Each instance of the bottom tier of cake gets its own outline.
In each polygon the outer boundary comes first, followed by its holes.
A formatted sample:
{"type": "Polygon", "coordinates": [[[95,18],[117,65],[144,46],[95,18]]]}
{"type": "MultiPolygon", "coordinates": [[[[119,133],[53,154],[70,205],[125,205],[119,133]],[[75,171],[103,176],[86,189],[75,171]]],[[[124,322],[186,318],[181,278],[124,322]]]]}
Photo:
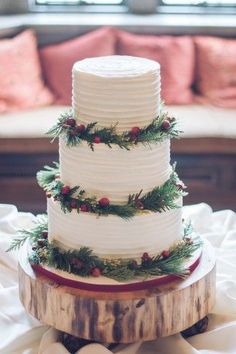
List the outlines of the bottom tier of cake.
{"type": "Polygon", "coordinates": [[[178,202],[179,208],[174,209],[159,213],[154,213],[149,211],[135,216],[131,220],[126,220],[114,215],[104,216],[100,216],[90,213],[77,213],[76,209],[69,213],[65,213],[62,211],[59,203],[50,198],[48,201],[48,220],[49,242],[56,242],[61,249],[68,250],[78,250],[82,247],[87,247],[93,250],[94,254],[102,258],[125,259],[130,258],[139,260],[144,252],[148,253],[151,257],[163,251],[168,249],[175,243],[181,240],[183,236],[181,211],[182,201],[181,197],[178,202]]]}
{"type": "Polygon", "coordinates": [[[21,230],[22,237],[14,241],[14,247],[29,239],[29,259],[32,266],[37,267],[51,273],[58,277],[62,273],[64,278],[78,276],[85,284],[94,283],[93,279],[99,279],[95,283],[102,284],[111,283],[139,283],[145,281],[167,276],[184,277],[188,275],[191,270],[191,266],[195,264],[200,255],[201,251],[202,242],[200,238],[192,232],[191,225],[184,225],[182,237],[180,240],[176,241],[167,249],[152,256],[148,252],[144,252],[137,260],[131,257],[123,258],[103,258],[96,254],[93,249],[83,246],[76,250],[72,249],[62,249],[57,241],[48,239],[48,221],[46,216],[39,216],[34,227],[30,230],[21,230]]]}

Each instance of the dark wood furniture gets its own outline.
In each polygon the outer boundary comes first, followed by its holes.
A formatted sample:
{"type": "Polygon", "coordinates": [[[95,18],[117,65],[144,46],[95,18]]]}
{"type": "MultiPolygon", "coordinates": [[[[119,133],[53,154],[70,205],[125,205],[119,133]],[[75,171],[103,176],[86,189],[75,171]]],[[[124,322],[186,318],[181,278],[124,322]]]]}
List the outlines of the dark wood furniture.
{"type": "MultiPolygon", "coordinates": [[[[189,194],[184,200],[185,205],[194,203],[205,202],[211,205],[214,210],[225,209],[232,209],[236,211],[236,139],[222,138],[184,138],[172,141],[172,161],[177,161],[177,170],[180,177],[188,187],[189,194]]],[[[46,200],[45,195],[38,186],[35,178],[36,172],[44,166],[58,160],[58,148],[57,143],[51,144],[48,138],[19,138],[11,139],[6,138],[0,140],[0,179],[1,193],[0,202],[15,204],[21,211],[42,212],[46,212],[46,200]]]]}

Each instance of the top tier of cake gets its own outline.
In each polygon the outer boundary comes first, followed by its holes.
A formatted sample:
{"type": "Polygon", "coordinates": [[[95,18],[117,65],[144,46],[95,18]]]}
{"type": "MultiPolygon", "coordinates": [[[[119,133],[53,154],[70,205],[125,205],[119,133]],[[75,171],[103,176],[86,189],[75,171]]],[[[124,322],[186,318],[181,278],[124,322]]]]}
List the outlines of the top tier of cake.
{"type": "Polygon", "coordinates": [[[73,68],[73,91],[72,104],[74,113],[74,117],[82,123],[87,124],[93,122],[98,122],[99,127],[109,127],[117,123],[116,131],[119,133],[128,130],[134,126],[138,126],[141,128],[150,123],[154,118],[158,116],[160,107],[160,65],[156,62],[143,58],[124,56],[108,56],[106,57],[92,58],[80,61],[75,64],[73,68]]]}

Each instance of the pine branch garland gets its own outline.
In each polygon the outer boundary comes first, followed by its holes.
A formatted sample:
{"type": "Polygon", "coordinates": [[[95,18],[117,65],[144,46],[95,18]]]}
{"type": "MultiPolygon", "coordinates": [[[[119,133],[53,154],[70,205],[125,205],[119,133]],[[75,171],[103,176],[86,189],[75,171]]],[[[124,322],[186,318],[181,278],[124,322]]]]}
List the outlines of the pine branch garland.
{"type": "MultiPolygon", "coordinates": [[[[184,234],[183,239],[169,249],[153,257],[149,257],[147,253],[142,256],[139,261],[131,259],[104,259],[97,257],[89,247],[82,247],[78,250],[70,250],[66,251],[60,249],[56,242],[49,243],[47,239],[42,240],[42,234],[47,232],[47,220],[45,215],[37,218],[35,225],[30,231],[26,230],[19,231],[19,237],[13,241],[9,250],[17,249],[22,246],[25,241],[29,240],[32,245],[32,252],[30,256],[30,262],[34,264],[46,265],[74,274],[85,277],[93,275],[93,269],[99,269],[104,276],[120,281],[125,281],[130,280],[136,277],[146,278],[152,276],[159,276],[163,275],[174,274],[180,277],[184,277],[189,274],[189,270],[185,265],[185,261],[191,257],[198,248],[202,246],[202,241],[197,237],[189,237],[189,234],[184,234]]],[[[184,227],[184,230],[190,229],[184,227]]]]}
{"type": "Polygon", "coordinates": [[[77,123],[73,117],[72,110],[70,110],[62,114],[59,118],[57,123],[49,130],[47,134],[53,137],[53,142],[57,137],[61,136],[65,139],[67,146],[71,147],[79,145],[82,141],[86,141],[89,147],[94,150],[95,143],[95,138],[99,137],[99,141],[112,148],[112,145],[118,145],[120,148],[128,150],[132,147],[139,143],[146,145],[161,142],[166,139],[171,138],[177,138],[181,132],[181,131],[177,129],[177,123],[174,117],[169,117],[167,112],[163,112],[145,127],[138,129],[138,133],[136,135],[132,134],[132,131],[126,131],[121,134],[116,134],[116,128],[118,123],[107,128],[101,128],[97,127],[97,122],[90,123],[86,126],[82,125],[83,129],[81,128],[81,124],[77,123]],[[167,127],[164,125],[167,121],[167,127]]]}
{"type": "Polygon", "coordinates": [[[150,211],[153,212],[161,212],[173,209],[178,208],[177,201],[180,196],[184,196],[186,194],[180,185],[178,177],[175,171],[175,165],[173,166],[173,170],[169,178],[162,186],[156,187],[151,191],[144,194],[142,190],[137,193],[127,197],[127,202],[122,205],[119,205],[111,203],[105,207],[100,205],[98,199],[94,196],[88,196],[86,192],[79,185],[72,188],[68,187],[69,189],[66,194],[62,193],[64,186],[59,177],[59,165],[54,162],[54,167],[45,166],[45,170],[38,172],[37,179],[39,184],[55,201],[59,202],[64,213],[70,212],[75,208],[79,214],[81,211],[81,205],[86,206],[86,212],[90,212],[99,215],[115,215],[127,220],[138,214],[150,211]]]}

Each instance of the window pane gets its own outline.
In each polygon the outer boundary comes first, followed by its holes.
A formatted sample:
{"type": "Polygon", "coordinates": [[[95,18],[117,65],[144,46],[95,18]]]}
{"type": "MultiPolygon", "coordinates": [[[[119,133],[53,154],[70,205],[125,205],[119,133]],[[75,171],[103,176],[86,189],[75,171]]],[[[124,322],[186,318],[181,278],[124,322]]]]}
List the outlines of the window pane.
{"type": "Polygon", "coordinates": [[[169,5],[200,5],[198,4],[207,5],[214,5],[223,6],[232,5],[236,5],[236,0],[163,0],[163,3],[169,5]]]}
{"type": "Polygon", "coordinates": [[[122,0],[36,0],[36,4],[47,5],[67,5],[84,4],[118,4],[122,3],[122,0]]]}

